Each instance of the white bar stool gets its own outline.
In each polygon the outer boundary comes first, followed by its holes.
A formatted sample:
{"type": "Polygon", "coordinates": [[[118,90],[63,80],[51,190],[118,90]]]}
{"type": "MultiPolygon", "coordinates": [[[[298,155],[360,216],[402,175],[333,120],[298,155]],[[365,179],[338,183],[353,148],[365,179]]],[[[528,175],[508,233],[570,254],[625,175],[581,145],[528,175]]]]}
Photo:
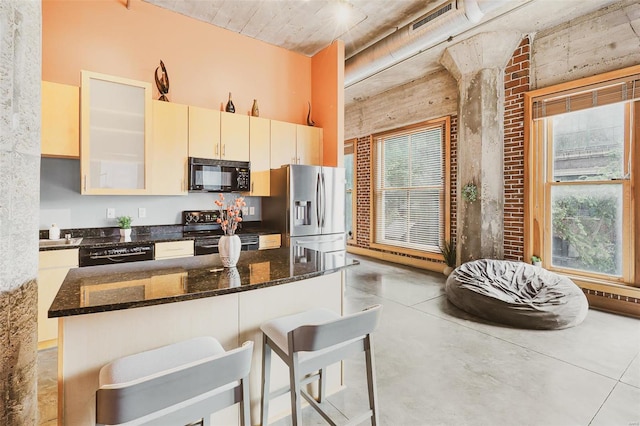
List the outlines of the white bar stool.
{"type": "Polygon", "coordinates": [[[99,376],[99,388],[96,393],[96,424],[101,425],[147,425],[185,425],[197,421],[209,426],[211,413],[240,402],[240,425],[250,424],[248,379],[254,342],[246,342],[240,347],[226,352],[215,338],[204,336],[169,345],[118,359],[102,367],[99,376]]]}
{"type": "Polygon", "coordinates": [[[358,424],[369,418],[373,426],[379,424],[378,416],[373,349],[371,334],[378,325],[382,307],[377,304],[360,312],[342,317],[331,311],[324,309],[316,309],[271,320],[261,325],[263,336],[261,422],[263,426],[268,425],[268,413],[269,399],[291,392],[292,426],[301,425],[301,396],[330,424],[335,425],[333,421],[322,409],[318,403],[323,402],[325,391],[324,375],[326,367],[360,352],[365,352],[367,380],[369,401],[369,410],[351,420],[348,424],[358,424]],[[270,393],[271,349],[288,365],[290,376],[290,385],[270,393]],[[318,402],[302,388],[315,380],[319,381],[318,402]]]}

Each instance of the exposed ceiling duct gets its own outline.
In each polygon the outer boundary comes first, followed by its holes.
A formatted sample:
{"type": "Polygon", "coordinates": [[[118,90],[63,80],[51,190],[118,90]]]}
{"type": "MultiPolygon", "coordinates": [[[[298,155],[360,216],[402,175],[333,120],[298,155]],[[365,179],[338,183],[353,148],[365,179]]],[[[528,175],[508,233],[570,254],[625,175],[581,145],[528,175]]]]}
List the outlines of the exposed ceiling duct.
{"type": "Polygon", "coordinates": [[[345,88],[355,84],[385,69],[456,35],[470,28],[482,20],[487,14],[504,6],[511,10],[530,0],[515,1],[511,0],[449,0],[415,20],[345,61],[345,88]]]}

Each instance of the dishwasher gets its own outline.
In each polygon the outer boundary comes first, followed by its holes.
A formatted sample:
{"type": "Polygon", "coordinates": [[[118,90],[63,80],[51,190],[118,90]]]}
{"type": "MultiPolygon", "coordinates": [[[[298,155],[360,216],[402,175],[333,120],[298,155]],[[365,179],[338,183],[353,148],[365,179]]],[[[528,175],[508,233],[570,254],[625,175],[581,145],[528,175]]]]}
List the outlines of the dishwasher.
{"type": "Polygon", "coordinates": [[[101,265],[116,264],[140,261],[153,260],[155,244],[135,244],[133,245],[111,247],[85,248],[79,248],[79,267],[101,265]]]}

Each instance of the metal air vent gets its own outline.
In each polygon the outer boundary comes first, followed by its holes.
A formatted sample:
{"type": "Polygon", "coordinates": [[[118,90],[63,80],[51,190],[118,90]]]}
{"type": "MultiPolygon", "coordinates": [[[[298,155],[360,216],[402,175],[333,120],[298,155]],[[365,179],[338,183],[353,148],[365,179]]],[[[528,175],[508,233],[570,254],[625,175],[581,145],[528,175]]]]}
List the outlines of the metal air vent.
{"type": "Polygon", "coordinates": [[[453,2],[448,2],[442,6],[432,11],[427,14],[422,18],[412,24],[412,30],[414,31],[418,29],[429,22],[430,22],[442,15],[452,10],[453,8],[453,2]]]}

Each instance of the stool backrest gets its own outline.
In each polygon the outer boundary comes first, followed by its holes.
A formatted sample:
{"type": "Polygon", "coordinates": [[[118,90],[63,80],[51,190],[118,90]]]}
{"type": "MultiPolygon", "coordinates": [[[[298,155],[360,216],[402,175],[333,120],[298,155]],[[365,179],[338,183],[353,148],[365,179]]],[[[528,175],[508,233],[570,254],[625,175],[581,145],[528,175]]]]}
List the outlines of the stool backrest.
{"type": "Polygon", "coordinates": [[[96,393],[96,423],[101,424],[119,424],[131,421],[195,397],[238,380],[247,376],[250,370],[253,347],[253,342],[245,342],[241,347],[179,367],[126,383],[101,387],[96,393]]]}
{"type": "Polygon", "coordinates": [[[318,325],[307,325],[301,326],[289,332],[289,334],[293,334],[293,347],[290,349],[294,352],[305,351],[316,351],[369,334],[377,328],[381,313],[382,305],[374,305],[358,313],[347,315],[332,321],[318,325]]]}

